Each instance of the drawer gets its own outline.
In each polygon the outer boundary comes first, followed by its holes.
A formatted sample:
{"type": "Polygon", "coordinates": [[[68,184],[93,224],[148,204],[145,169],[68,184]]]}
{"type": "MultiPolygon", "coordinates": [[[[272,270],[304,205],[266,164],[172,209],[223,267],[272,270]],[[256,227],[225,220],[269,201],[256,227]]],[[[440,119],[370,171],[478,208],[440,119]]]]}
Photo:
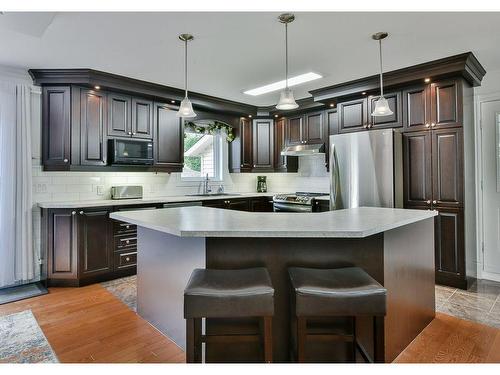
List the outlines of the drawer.
{"type": "Polygon", "coordinates": [[[124,249],[131,248],[131,247],[136,248],[137,246],[137,238],[135,232],[133,235],[129,235],[117,236],[114,237],[114,247],[115,251],[126,250],[124,249]]]}
{"type": "Polygon", "coordinates": [[[131,267],[135,267],[137,263],[137,252],[135,251],[130,251],[132,252],[127,252],[115,253],[114,260],[115,269],[121,269],[131,267]]]}
{"type": "Polygon", "coordinates": [[[113,233],[114,235],[118,235],[130,233],[136,233],[137,229],[136,225],[128,223],[117,221],[113,221],[113,233]]]}

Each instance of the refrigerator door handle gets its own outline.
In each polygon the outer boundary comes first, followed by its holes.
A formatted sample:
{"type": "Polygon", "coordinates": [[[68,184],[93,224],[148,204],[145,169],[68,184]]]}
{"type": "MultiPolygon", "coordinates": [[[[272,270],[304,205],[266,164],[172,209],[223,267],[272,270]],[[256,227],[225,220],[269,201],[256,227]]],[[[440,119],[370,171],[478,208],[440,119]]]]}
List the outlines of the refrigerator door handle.
{"type": "Polygon", "coordinates": [[[338,200],[340,191],[339,170],[338,162],[336,153],[335,144],[332,143],[330,149],[330,158],[329,162],[331,171],[330,174],[330,210],[335,210],[340,208],[338,200]]]}

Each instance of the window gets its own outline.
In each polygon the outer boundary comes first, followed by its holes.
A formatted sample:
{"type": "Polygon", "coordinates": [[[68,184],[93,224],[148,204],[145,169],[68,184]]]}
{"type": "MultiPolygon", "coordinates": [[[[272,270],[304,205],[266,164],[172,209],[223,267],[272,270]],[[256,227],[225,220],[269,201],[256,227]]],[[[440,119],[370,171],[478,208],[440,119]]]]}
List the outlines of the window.
{"type": "Polygon", "coordinates": [[[192,132],[186,130],[184,136],[184,167],[181,176],[182,180],[200,180],[205,178],[207,174],[210,179],[215,180],[221,180],[222,176],[221,147],[221,136],[217,134],[203,134],[192,132]]]}

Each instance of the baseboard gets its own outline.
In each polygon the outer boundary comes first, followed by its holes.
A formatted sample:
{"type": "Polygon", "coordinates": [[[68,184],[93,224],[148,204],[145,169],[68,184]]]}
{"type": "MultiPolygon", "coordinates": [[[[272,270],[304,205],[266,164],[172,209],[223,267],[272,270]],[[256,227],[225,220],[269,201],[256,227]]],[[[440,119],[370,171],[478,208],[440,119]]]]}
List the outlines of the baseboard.
{"type": "Polygon", "coordinates": [[[488,272],[482,271],[481,274],[481,279],[484,279],[492,281],[500,282],[500,274],[488,272]]]}

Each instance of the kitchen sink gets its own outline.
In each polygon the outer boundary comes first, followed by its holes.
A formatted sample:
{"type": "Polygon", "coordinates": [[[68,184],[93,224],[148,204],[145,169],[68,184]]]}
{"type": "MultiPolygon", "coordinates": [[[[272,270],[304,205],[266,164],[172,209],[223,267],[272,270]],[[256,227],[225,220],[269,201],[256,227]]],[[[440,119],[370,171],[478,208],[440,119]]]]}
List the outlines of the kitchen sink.
{"type": "Polygon", "coordinates": [[[215,196],[213,197],[220,196],[237,196],[242,194],[232,193],[208,193],[206,194],[188,194],[185,196],[193,196],[206,197],[215,196]]]}

